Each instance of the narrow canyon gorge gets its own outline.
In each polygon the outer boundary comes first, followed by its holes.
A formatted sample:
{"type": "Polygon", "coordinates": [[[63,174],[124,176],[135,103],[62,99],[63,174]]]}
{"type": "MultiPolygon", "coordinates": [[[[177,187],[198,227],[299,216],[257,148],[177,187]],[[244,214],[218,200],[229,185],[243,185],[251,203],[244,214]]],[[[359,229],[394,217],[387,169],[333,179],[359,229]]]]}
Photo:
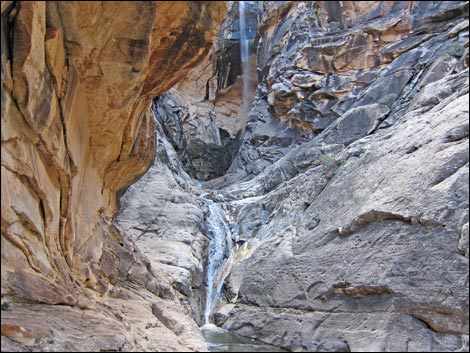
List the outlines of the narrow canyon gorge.
{"type": "Polygon", "coordinates": [[[466,352],[469,345],[469,1],[46,1],[1,1],[1,351],[203,351],[388,352],[407,351],[466,352]]]}

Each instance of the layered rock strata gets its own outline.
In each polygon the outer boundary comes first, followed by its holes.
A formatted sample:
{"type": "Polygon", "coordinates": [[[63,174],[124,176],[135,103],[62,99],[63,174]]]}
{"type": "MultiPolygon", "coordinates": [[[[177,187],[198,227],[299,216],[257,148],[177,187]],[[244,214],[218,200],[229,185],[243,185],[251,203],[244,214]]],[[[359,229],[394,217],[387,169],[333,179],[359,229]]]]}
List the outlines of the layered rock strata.
{"type": "MultiPolygon", "coordinates": [[[[240,60],[240,48],[239,8],[237,2],[228,2],[228,15],[222,23],[214,46],[205,59],[187,75],[187,79],[179,83],[168,92],[155,98],[153,107],[157,123],[157,153],[154,163],[140,180],[128,188],[120,200],[121,207],[116,219],[119,225],[130,235],[149,258],[155,268],[169,277],[173,287],[184,296],[183,302],[198,323],[202,324],[204,308],[206,285],[204,277],[204,269],[207,261],[206,250],[210,240],[205,224],[208,208],[199,196],[203,192],[200,181],[223,175],[229,167],[238,150],[243,134],[245,115],[242,110],[242,70],[240,60]]],[[[248,35],[253,50],[250,85],[252,98],[257,84],[254,52],[256,27],[261,11],[256,2],[248,2],[247,16],[253,30],[248,35]]]]}
{"type": "Polygon", "coordinates": [[[264,73],[248,119],[247,133],[238,156],[229,172],[244,174],[236,176],[235,180],[247,175],[257,174],[289,151],[291,147],[312,139],[333,123],[341,136],[328,141],[348,144],[380,127],[388,126],[406,111],[408,103],[424,86],[444,76],[460,61],[460,67],[465,67],[468,56],[465,16],[468,12],[468,3],[457,3],[399,2],[390,3],[378,2],[371,4],[347,2],[343,4],[336,2],[265,2],[265,9],[259,33],[260,38],[257,53],[258,71],[264,73]],[[459,24],[452,27],[454,18],[460,18],[459,24]],[[419,78],[424,79],[418,86],[416,82],[419,78]],[[426,73],[427,79],[420,76],[426,73]],[[366,119],[357,118],[366,115],[366,119]]]}
{"type": "Polygon", "coordinates": [[[111,222],[117,207],[116,196],[147,170],[155,155],[155,123],[150,108],[151,100],[174,85],[205,57],[214,42],[218,27],[225,14],[225,4],[220,2],[22,2],[3,1],[1,9],[2,71],[1,114],[2,162],[2,248],[1,285],[2,303],[2,349],[79,350],[205,350],[205,344],[191,317],[180,307],[178,298],[167,279],[159,274],[135,246],[132,240],[111,222]]]}

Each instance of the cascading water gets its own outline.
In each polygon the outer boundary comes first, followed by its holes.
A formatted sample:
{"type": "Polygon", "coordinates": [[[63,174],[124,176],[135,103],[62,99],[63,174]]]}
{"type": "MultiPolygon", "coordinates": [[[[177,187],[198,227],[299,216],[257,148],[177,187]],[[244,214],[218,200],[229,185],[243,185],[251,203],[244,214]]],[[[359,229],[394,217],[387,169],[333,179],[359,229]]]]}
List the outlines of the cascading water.
{"type": "Polygon", "coordinates": [[[199,197],[208,207],[209,211],[206,217],[205,222],[207,233],[211,239],[208,248],[208,255],[206,269],[206,282],[207,286],[206,297],[206,305],[204,315],[204,326],[200,327],[206,340],[209,350],[213,352],[285,352],[280,348],[267,345],[255,340],[240,336],[211,324],[209,320],[212,311],[220,297],[223,284],[233,265],[235,256],[234,245],[234,236],[238,233],[236,227],[232,233],[224,211],[218,203],[203,197],[208,194],[204,194],[199,197]]]}
{"type": "MultiPolygon", "coordinates": [[[[201,196],[201,198],[208,206],[209,212],[205,222],[208,234],[211,239],[208,248],[208,253],[206,269],[206,303],[204,317],[205,325],[209,324],[209,318],[213,308],[219,299],[224,280],[230,270],[233,259],[233,252],[232,250],[234,242],[232,233],[228,225],[225,214],[220,205],[201,196]]],[[[248,112],[250,103],[248,94],[249,86],[250,58],[249,48],[250,44],[249,32],[253,28],[247,28],[245,1],[239,1],[239,10],[240,54],[242,69],[242,79],[243,83],[242,88],[243,110],[245,117],[248,112]]]]}
{"type": "Polygon", "coordinates": [[[208,205],[209,212],[205,222],[208,234],[211,239],[208,248],[208,255],[206,269],[206,281],[207,285],[206,302],[204,317],[205,324],[209,324],[209,318],[213,307],[219,298],[225,277],[224,270],[229,262],[228,259],[232,258],[232,252],[233,244],[232,233],[227,223],[225,214],[220,205],[210,200],[201,197],[204,202],[208,205]]]}
{"type": "Polygon", "coordinates": [[[250,39],[248,37],[247,24],[245,14],[246,14],[245,7],[245,1],[239,1],[239,18],[240,40],[240,50],[242,69],[242,77],[243,83],[242,88],[243,108],[245,114],[248,113],[250,104],[248,95],[249,83],[250,62],[249,43],[250,39]]]}

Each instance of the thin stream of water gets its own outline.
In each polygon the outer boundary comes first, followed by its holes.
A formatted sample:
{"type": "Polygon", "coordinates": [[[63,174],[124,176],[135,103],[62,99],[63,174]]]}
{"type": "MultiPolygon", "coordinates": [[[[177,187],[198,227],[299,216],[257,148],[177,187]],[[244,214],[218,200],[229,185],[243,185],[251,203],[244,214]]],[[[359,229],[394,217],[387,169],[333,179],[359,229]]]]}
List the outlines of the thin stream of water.
{"type": "Polygon", "coordinates": [[[240,50],[242,69],[242,75],[243,83],[242,88],[243,108],[244,114],[248,113],[250,103],[248,94],[249,86],[249,78],[250,64],[249,41],[247,29],[245,5],[245,1],[239,1],[239,13],[240,35],[240,50]]]}
{"type": "MultiPolygon", "coordinates": [[[[211,238],[208,248],[208,253],[206,269],[206,302],[204,316],[204,320],[205,324],[209,324],[210,315],[220,296],[225,277],[226,277],[233,261],[233,251],[232,251],[234,240],[224,212],[220,205],[201,196],[201,198],[208,206],[209,212],[205,222],[209,237],[211,238]]],[[[241,58],[243,87],[242,90],[243,105],[244,113],[247,114],[249,107],[249,95],[248,97],[250,61],[248,32],[246,17],[245,1],[239,1],[240,54],[241,58]]]]}
{"type": "Polygon", "coordinates": [[[234,242],[233,237],[224,212],[219,204],[205,198],[201,197],[204,202],[208,205],[209,211],[205,223],[208,234],[211,240],[208,246],[208,253],[206,269],[206,282],[207,286],[206,293],[206,303],[204,315],[205,324],[210,324],[209,320],[212,310],[219,298],[226,274],[224,270],[230,261],[226,261],[232,258],[232,251],[234,242]]]}

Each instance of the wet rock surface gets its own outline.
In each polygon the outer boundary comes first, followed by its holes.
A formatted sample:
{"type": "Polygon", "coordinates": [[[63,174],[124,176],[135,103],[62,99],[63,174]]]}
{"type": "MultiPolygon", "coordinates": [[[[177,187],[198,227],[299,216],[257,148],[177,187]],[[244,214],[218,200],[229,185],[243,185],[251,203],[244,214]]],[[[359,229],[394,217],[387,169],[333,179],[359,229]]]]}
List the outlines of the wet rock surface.
{"type": "MultiPolygon", "coordinates": [[[[239,2],[228,2],[228,13],[220,28],[215,45],[205,59],[189,73],[187,79],[179,83],[168,93],[157,98],[157,117],[181,160],[184,170],[192,177],[198,180],[205,181],[220,177],[226,173],[239,150],[246,124],[246,113],[243,108],[243,88],[240,35],[239,2]]],[[[262,10],[258,2],[247,2],[245,9],[247,31],[246,35],[251,54],[248,65],[249,69],[247,87],[250,100],[254,97],[257,84],[256,61],[254,55],[258,39],[256,33],[262,10]]]]}
{"type": "Polygon", "coordinates": [[[271,345],[267,345],[256,341],[256,340],[237,335],[213,325],[206,325],[201,328],[207,343],[208,343],[208,347],[211,352],[285,352],[285,350],[279,348],[271,345]]]}

